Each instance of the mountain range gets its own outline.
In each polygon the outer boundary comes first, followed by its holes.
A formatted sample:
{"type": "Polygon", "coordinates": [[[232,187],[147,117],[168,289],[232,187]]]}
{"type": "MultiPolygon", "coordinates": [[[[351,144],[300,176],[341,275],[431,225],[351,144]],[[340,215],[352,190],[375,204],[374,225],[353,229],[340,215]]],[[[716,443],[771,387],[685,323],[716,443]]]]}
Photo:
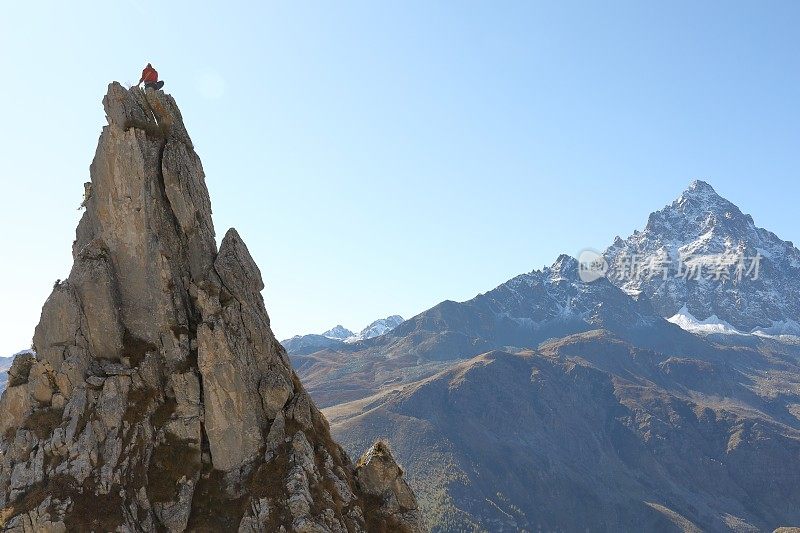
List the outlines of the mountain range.
{"type": "Polygon", "coordinates": [[[357,334],[341,325],[336,326],[320,334],[312,334],[298,335],[282,341],[283,346],[288,350],[294,353],[310,353],[321,349],[338,347],[343,344],[351,344],[383,335],[394,329],[398,325],[403,322],[403,318],[397,314],[371,322],[357,334]]]}
{"type": "Polygon", "coordinates": [[[11,531],[368,531],[439,532],[470,531],[769,531],[800,523],[800,250],[761,227],[706,182],[695,181],[672,203],[651,214],[644,228],[600,251],[560,256],[549,266],[524,273],[464,302],[444,301],[407,320],[395,315],[375,321],[358,333],[339,325],[322,333],[275,340],[263,300],[261,272],[235,228],[217,244],[204,172],[175,101],[167,94],[110,84],[103,102],[108,122],[99,139],[68,278],[54,285],[33,336],[33,349],[0,360],[7,369],[0,410],[0,528],[11,531]]]}
{"type": "Polygon", "coordinates": [[[800,522],[800,340],[797,336],[800,251],[761,227],[705,182],[695,181],[671,204],[651,215],[645,228],[624,239],[618,237],[600,257],[608,271],[593,282],[584,281],[582,262],[563,254],[549,267],[522,274],[466,302],[444,301],[375,338],[313,350],[288,350],[295,368],[329,420],[334,435],[351,451],[381,435],[391,439],[433,531],[633,530],[762,531],[800,522]]]}

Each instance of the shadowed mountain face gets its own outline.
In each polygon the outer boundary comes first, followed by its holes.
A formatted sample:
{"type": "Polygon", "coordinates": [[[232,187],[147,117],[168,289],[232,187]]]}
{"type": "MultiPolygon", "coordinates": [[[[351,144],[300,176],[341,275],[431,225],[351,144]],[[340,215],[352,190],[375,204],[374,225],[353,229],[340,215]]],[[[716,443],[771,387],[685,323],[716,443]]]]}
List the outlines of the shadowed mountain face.
{"type": "Polygon", "coordinates": [[[800,428],[798,396],[775,391],[800,388],[800,370],[795,360],[751,349],[730,350],[708,347],[701,353],[671,355],[640,349],[598,330],[547,343],[538,350],[518,353],[491,352],[458,363],[443,372],[395,392],[386,391],[356,405],[341,405],[325,410],[336,436],[355,448],[377,435],[389,435],[409,469],[407,473],[436,532],[477,528],[488,531],[549,530],[635,531],[691,529],[748,531],[748,526],[767,531],[783,524],[800,524],[800,484],[800,428]]]}
{"type": "Polygon", "coordinates": [[[392,352],[412,338],[415,342],[404,351],[424,360],[444,360],[462,358],[496,348],[507,346],[533,346],[546,339],[599,328],[609,329],[622,337],[647,343],[659,344],[659,338],[653,332],[664,333],[668,331],[685,342],[692,343],[694,339],[681,333],[657,317],[646,299],[634,300],[603,278],[592,283],[584,283],[579,279],[577,260],[562,254],[551,267],[518,276],[490,291],[463,303],[446,301],[403,323],[377,342],[364,345],[373,348],[380,347],[392,352]]]}
{"type": "Polygon", "coordinates": [[[753,531],[800,523],[798,486],[800,457],[800,345],[797,338],[767,334],[784,333],[796,318],[796,248],[761,229],[703,182],[695,182],[676,202],[651,217],[646,230],[616,241],[606,254],[612,264],[624,253],[722,257],[763,256],[759,279],[690,281],[679,277],[621,280],[612,269],[609,276],[587,284],[579,279],[577,261],[564,255],[549,268],[524,274],[466,302],[444,302],[400,324],[388,334],[352,345],[289,355],[332,424],[332,430],[348,449],[359,450],[377,436],[388,435],[405,464],[428,521],[435,531],[595,530],[600,531],[680,530],[753,531]],[[683,308],[698,319],[717,318],[746,333],[758,328],[757,335],[696,336],[667,321],[683,308]]]}
{"type": "Polygon", "coordinates": [[[456,360],[470,357],[494,349],[535,346],[547,339],[602,328],[612,331],[621,338],[653,348],[697,345],[700,340],[654,314],[646,299],[634,300],[605,279],[586,284],[578,278],[578,261],[564,254],[551,267],[518,276],[492,290],[463,303],[446,301],[404,322],[383,336],[349,345],[309,353],[305,350],[290,352],[293,363],[303,374],[305,382],[322,406],[348,401],[369,395],[384,386],[406,383],[439,370],[456,360]]]}

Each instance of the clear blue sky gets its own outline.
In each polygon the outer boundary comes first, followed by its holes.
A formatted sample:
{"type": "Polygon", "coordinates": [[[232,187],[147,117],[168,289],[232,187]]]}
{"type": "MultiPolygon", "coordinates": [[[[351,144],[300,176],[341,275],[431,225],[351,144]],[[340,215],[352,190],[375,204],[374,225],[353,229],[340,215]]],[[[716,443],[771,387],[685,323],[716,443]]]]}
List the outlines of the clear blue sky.
{"type": "Polygon", "coordinates": [[[57,278],[66,278],[82,189],[104,120],[101,99],[110,80],[135,83],[144,64],[151,60],[178,101],[205,168],[219,237],[230,226],[237,227],[260,265],[267,285],[264,294],[278,337],[323,330],[337,323],[358,329],[376,317],[397,313],[408,317],[444,299],[466,299],[524,271],[550,264],[560,252],[575,254],[584,247],[599,248],[645,224],[648,213],[668,203],[695,178],[704,178],[763,225],[788,240],[800,241],[797,212],[800,153],[800,2],[461,2],[322,2],[241,3],[163,2],[14,2],[4,5],[0,26],[2,201],[3,259],[0,263],[0,354],[28,347],[42,305],[57,278]]]}

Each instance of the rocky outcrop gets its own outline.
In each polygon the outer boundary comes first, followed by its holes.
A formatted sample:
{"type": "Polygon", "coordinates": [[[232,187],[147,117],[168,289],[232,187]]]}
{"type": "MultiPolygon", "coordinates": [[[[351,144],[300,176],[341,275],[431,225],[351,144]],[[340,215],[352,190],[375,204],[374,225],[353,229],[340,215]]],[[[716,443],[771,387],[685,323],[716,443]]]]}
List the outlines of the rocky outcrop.
{"type": "Polygon", "coordinates": [[[57,284],[45,304],[34,337],[35,354],[19,357],[9,372],[9,385],[0,402],[0,520],[7,531],[139,531],[168,530],[344,532],[348,531],[424,531],[415,499],[390,454],[372,451],[356,467],[330,436],[328,424],[297,378],[283,349],[272,334],[261,293],[264,286],[259,269],[235,229],[229,230],[217,249],[203,169],[174,100],[160,91],[129,89],[112,82],[103,101],[109,124],[103,130],[91,169],[91,185],[73,247],[74,264],[67,280],[57,284]]]}
{"type": "Polygon", "coordinates": [[[379,439],[361,458],[357,465],[357,471],[356,475],[360,486],[366,494],[382,502],[382,511],[387,515],[396,517],[396,525],[403,524],[414,524],[418,530],[423,528],[421,517],[417,511],[417,504],[416,499],[410,487],[402,476],[403,472],[393,457],[387,443],[379,439]]]}

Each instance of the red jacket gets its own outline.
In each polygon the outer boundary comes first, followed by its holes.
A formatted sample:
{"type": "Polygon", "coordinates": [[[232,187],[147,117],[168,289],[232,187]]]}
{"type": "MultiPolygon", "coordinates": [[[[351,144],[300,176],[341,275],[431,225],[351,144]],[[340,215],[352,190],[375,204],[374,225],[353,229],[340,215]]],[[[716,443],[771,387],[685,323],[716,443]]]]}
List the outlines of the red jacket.
{"type": "Polygon", "coordinates": [[[142,77],[141,75],[140,83],[143,81],[147,83],[148,81],[153,83],[158,81],[158,73],[153,67],[148,65],[142,72],[142,77]]]}

